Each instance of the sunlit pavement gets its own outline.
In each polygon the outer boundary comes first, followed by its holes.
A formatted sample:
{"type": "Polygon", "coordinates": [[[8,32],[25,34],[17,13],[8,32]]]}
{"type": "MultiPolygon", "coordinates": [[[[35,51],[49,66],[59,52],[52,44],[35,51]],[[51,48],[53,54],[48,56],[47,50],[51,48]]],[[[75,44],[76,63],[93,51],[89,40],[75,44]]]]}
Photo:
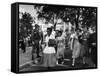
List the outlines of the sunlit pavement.
{"type": "Polygon", "coordinates": [[[32,60],[31,59],[31,49],[33,48],[29,47],[31,48],[25,48],[28,50],[24,53],[20,53],[19,56],[19,60],[20,66],[19,64],[19,69],[21,72],[28,71],[37,71],[48,70],[52,69],[50,70],[56,70],[67,69],[80,68],[87,68],[92,66],[93,65],[93,61],[92,63],[91,58],[86,58],[86,64],[84,64],[82,63],[82,59],[76,59],[76,62],[74,67],[70,64],[72,64],[71,53],[72,52],[69,52],[68,48],[65,52],[66,55],[65,56],[66,59],[64,59],[64,63],[62,64],[58,64],[54,67],[52,68],[44,67],[41,63],[37,64],[34,64],[32,60]]]}
{"type": "Polygon", "coordinates": [[[34,71],[32,72],[36,71],[40,71],[45,70],[43,71],[48,70],[62,70],[60,69],[64,70],[67,69],[65,70],[70,69],[76,69],[74,68],[78,69],[77,68],[83,69],[81,68],[86,68],[90,67],[88,64],[76,63],[74,67],[70,64],[72,64],[71,61],[67,61],[65,60],[63,64],[58,64],[54,67],[53,68],[43,67],[43,65],[41,64],[36,64],[30,63],[24,66],[22,67],[24,68],[20,68],[20,71],[34,71]]]}
{"type": "Polygon", "coordinates": [[[19,66],[23,66],[23,65],[27,64],[27,63],[32,61],[32,56],[31,55],[32,51],[32,47],[26,47],[26,50],[24,54],[23,51],[24,50],[19,50],[19,66]]]}

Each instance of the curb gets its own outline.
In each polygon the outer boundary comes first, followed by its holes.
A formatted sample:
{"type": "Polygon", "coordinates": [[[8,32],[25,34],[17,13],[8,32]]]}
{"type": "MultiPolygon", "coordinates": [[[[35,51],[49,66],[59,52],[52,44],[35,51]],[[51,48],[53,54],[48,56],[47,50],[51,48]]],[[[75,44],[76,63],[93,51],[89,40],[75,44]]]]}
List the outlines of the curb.
{"type": "Polygon", "coordinates": [[[23,70],[21,69],[26,68],[32,65],[29,65],[34,61],[30,61],[28,62],[27,62],[21,65],[19,65],[19,70],[23,70]]]}

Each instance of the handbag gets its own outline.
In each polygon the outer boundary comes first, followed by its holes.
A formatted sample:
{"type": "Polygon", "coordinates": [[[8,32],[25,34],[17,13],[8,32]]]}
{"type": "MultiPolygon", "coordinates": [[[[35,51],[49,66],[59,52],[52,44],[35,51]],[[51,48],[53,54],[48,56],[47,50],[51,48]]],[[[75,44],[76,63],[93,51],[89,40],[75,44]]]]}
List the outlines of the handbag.
{"type": "Polygon", "coordinates": [[[51,47],[55,47],[56,45],[56,40],[52,39],[49,39],[48,46],[51,47]]]}

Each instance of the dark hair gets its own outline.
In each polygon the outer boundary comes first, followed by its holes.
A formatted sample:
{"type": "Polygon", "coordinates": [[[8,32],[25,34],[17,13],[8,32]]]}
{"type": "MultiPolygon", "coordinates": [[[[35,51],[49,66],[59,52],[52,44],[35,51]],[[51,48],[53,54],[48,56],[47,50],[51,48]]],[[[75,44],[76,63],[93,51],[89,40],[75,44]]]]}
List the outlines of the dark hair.
{"type": "Polygon", "coordinates": [[[58,33],[62,34],[62,31],[58,31],[58,33]]]}
{"type": "Polygon", "coordinates": [[[75,29],[75,31],[77,31],[81,32],[82,30],[79,28],[75,29]]]}
{"type": "Polygon", "coordinates": [[[52,28],[47,28],[47,32],[48,31],[52,32],[52,28]]]}
{"type": "Polygon", "coordinates": [[[39,25],[37,24],[35,24],[35,27],[39,27],[39,25]]]}

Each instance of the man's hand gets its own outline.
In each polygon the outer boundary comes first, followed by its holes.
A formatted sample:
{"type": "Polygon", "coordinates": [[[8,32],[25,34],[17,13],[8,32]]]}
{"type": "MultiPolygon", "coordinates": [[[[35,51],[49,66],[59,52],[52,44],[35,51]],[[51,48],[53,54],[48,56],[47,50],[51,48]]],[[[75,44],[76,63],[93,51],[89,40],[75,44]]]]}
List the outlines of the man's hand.
{"type": "Polygon", "coordinates": [[[95,44],[97,43],[92,43],[93,46],[97,45],[95,44]]]}

